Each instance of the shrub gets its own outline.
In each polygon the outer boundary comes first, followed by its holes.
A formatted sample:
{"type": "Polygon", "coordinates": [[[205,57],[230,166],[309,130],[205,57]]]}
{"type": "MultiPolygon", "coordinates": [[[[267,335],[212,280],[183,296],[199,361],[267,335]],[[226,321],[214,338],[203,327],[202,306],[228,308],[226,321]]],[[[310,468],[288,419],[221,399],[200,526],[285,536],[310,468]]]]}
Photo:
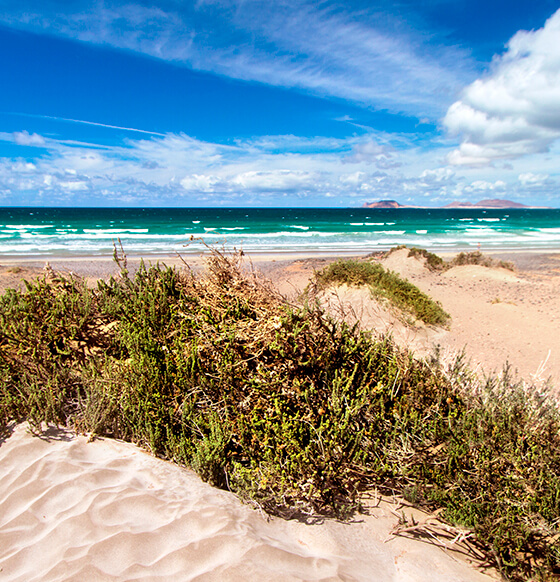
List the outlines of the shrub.
{"type": "Polygon", "coordinates": [[[436,271],[443,270],[446,268],[446,264],[441,257],[422,248],[414,247],[409,248],[405,245],[400,245],[389,250],[384,256],[388,256],[397,251],[407,248],[409,257],[421,258],[425,259],[426,265],[430,271],[436,271]]]}
{"type": "Polygon", "coordinates": [[[485,255],[479,251],[475,251],[471,252],[459,252],[449,263],[450,266],[475,265],[479,265],[487,267],[498,267],[507,269],[512,271],[515,270],[514,264],[508,261],[497,261],[485,255]]]}

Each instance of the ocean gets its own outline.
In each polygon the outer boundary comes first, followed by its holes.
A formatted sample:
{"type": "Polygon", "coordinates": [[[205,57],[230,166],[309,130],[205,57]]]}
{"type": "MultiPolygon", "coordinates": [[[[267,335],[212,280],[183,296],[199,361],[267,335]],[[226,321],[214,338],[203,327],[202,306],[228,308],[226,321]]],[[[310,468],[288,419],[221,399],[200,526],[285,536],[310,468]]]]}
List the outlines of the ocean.
{"type": "Polygon", "coordinates": [[[223,245],[250,253],[296,253],[364,254],[402,245],[421,247],[436,252],[480,249],[484,251],[560,249],[560,209],[422,209],[300,208],[34,208],[0,208],[0,257],[15,258],[69,256],[113,256],[113,244],[120,240],[128,256],[170,255],[199,253],[203,248],[200,238],[208,245],[223,245]]]}

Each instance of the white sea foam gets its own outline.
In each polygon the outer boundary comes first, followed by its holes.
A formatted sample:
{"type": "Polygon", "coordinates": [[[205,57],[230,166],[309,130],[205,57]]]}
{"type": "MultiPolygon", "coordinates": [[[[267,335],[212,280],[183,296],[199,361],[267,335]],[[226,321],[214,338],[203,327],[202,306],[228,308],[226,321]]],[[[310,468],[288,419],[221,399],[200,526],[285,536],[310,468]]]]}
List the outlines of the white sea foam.
{"type": "Polygon", "coordinates": [[[22,239],[44,239],[42,240],[57,238],[60,236],[56,234],[42,234],[26,232],[21,232],[18,236],[22,239]]]}
{"type": "MultiPolygon", "coordinates": [[[[113,240],[120,237],[128,254],[172,253],[177,251],[192,253],[204,250],[200,243],[194,242],[184,247],[190,236],[201,237],[209,244],[224,244],[240,247],[252,252],[302,252],[327,250],[335,253],[337,249],[359,253],[400,245],[417,246],[436,251],[440,249],[470,249],[481,243],[487,248],[499,249],[543,249],[560,247],[560,227],[534,228],[529,221],[525,230],[518,223],[491,217],[479,218],[442,218],[433,223],[413,220],[410,226],[413,230],[407,231],[408,223],[404,221],[384,222],[358,222],[334,221],[327,232],[322,231],[324,223],[316,223],[310,217],[307,224],[289,224],[302,216],[290,216],[285,213],[286,223],[281,231],[248,232],[249,225],[253,230],[256,224],[242,220],[229,226],[202,227],[201,220],[190,220],[167,227],[162,235],[157,232],[157,223],[149,228],[142,228],[147,222],[130,222],[130,229],[123,220],[118,221],[119,228],[105,228],[111,221],[89,221],[90,228],[79,230],[71,220],[64,218],[59,223],[34,225],[12,223],[0,227],[0,254],[25,255],[87,254],[100,255],[113,254],[113,240]],[[430,230],[443,227],[448,229],[443,232],[430,230]],[[346,232],[350,225],[355,227],[346,232]]],[[[363,217],[355,212],[354,218],[363,217]]]]}
{"type": "Polygon", "coordinates": [[[125,229],[127,228],[119,229],[112,229],[114,228],[106,229],[98,228],[94,229],[90,229],[84,228],[83,232],[87,234],[126,234],[131,233],[129,234],[140,233],[148,233],[150,229],[146,228],[133,228],[125,229]]]}
{"type": "Polygon", "coordinates": [[[23,224],[17,225],[7,224],[2,227],[4,228],[16,230],[31,230],[47,228],[52,228],[52,225],[29,225],[23,224]]]}

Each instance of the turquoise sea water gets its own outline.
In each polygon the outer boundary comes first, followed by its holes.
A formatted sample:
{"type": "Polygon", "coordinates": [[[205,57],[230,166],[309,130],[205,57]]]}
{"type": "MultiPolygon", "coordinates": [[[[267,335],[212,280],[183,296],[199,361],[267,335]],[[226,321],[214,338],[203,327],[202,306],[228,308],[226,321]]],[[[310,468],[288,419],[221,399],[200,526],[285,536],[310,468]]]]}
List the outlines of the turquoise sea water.
{"type": "Polygon", "coordinates": [[[368,253],[398,245],[418,246],[433,251],[475,250],[480,246],[481,250],[539,250],[560,249],[560,209],[509,209],[505,210],[461,209],[348,209],[195,208],[151,209],[21,208],[0,208],[0,257],[112,256],[114,240],[120,239],[127,255],[166,255],[198,253],[202,248],[198,241],[189,242],[190,238],[202,237],[206,243],[241,248],[246,252],[285,253],[289,252],[368,253]]]}

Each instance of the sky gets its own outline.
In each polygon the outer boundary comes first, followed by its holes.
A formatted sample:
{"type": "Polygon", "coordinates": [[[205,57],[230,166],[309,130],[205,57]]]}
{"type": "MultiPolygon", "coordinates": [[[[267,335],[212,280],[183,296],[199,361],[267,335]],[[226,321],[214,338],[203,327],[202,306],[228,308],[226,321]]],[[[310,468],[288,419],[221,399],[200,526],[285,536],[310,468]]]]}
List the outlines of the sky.
{"type": "Polygon", "coordinates": [[[532,205],[560,207],[560,2],[556,0],[354,0],[336,1],[264,0],[0,0],[0,206],[167,207],[352,207],[390,198],[406,205],[438,206],[453,202],[500,198],[532,205]]]}

